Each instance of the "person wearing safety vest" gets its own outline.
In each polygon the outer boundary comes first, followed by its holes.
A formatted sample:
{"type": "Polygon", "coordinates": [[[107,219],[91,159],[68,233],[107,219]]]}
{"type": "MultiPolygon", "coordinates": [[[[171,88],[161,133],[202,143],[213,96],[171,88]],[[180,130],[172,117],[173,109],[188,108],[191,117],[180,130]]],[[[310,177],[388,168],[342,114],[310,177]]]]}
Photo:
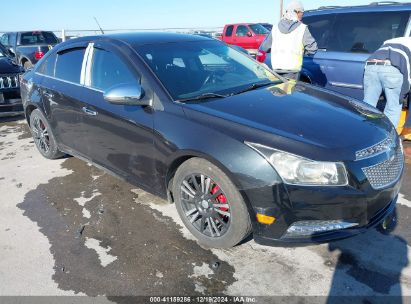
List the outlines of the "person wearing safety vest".
{"type": "Polygon", "coordinates": [[[304,8],[301,2],[292,0],[288,5],[285,13],[277,26],[274,26],[269,36],[264,43],[261,49],[266,52],[271,47],[271,59],[272,69],[286,78],[292,78],[297,80],[302,67],[304,51],[307,54],[314,54],[318,49],[317,43],[311,34],[307,26],[301,22],[304,12],[304,8]]]}

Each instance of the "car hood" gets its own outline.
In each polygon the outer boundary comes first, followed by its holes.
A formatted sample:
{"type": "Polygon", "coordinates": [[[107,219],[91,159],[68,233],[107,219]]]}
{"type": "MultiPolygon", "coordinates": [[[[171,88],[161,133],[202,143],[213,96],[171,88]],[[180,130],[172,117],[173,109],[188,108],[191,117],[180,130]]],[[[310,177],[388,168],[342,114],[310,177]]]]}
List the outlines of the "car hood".
{"type": "Polygon", "coordinates": [[[14,63],[12,59],[8,57],[0,57],[0,74],[9,74],[18,73],[22,72],[21,67],[20,67],[14,63]]]}
{"type": "Polygon", "coordinates": [[[240,140],[259,143],[314,159],[331,160],[342,160],[355,159],[355,151],[371,146],[387,137],[393,131],[393,127],[385,116],[380,112],[362,102],[306,84],[289,82],[284,84],[276,85],[221,99],[215,99],[194,103],[184,104],[186,114],[193,119],[200,121],[204,119],[205,123],[226,133],[230,132],[240,140]]]}

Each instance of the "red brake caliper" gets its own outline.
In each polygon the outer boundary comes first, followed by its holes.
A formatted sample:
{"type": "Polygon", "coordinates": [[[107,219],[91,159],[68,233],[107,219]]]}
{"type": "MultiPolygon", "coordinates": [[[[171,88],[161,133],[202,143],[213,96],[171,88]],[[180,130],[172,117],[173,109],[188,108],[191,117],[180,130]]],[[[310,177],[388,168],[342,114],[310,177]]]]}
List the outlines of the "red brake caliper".
{"type": "MultiPolygon", "coordinates": [[[[221,194],[216,197],[216,202],[220,204],[227,204],[227,200],[224,194],[221,194]]],[[[211,194],[215,194],[219,189],[220,188],[216,185],[212,188],[211,193],[211,194]]],[[[226,207],[218,207],[223,211],[228,211],[228,206],[226,207]]]]}

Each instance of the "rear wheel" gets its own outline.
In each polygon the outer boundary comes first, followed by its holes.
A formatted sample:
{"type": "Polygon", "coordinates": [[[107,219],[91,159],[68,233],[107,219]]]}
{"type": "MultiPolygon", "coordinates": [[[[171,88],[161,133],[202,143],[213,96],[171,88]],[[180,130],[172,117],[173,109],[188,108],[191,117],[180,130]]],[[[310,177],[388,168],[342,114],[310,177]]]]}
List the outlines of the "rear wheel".
{"type": "Polygon", "coordinates": [[[30,129],[35,143],[37,148],[42,155],[46,158],[51,159],[61,158],[64,154],[58,150],[57,144],[55,138],[49,125],[45,117],[40,110],[36,109],[31,112],[30,118],[30,129]]]}
{"type": "Polygon", "coordinates": [[[196,238],[203,244],[209,247],[220,248],[226,248],[233,247],[246,237],[251,232],[251,223],[249,214],[243,199],[237,189],[224,172],[210,162],[200,158],[191,158],[180,166],[177,171],[174,178],[173,191],[177,210],[181,218],[185,225],[196,238]]]}

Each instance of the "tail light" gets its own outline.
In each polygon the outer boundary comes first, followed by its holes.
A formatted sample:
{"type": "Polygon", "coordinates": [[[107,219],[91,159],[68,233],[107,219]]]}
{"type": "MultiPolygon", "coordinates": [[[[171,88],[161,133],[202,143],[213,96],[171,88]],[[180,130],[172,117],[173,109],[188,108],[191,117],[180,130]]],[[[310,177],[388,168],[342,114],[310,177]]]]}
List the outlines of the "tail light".
{"type": "Polygon", "coordinates": [[[256,58],[258,62],[264,62],[266,58],[266,52],[265,52],[261,50],[259,50],[256,55],[256,58]]]}
{"type": "Polygon", "coordinates": [[[41,59],[44,55],[44,52],[40,51],[36,51],[34,55],[35,59],[37,60],[41,59]]]}

